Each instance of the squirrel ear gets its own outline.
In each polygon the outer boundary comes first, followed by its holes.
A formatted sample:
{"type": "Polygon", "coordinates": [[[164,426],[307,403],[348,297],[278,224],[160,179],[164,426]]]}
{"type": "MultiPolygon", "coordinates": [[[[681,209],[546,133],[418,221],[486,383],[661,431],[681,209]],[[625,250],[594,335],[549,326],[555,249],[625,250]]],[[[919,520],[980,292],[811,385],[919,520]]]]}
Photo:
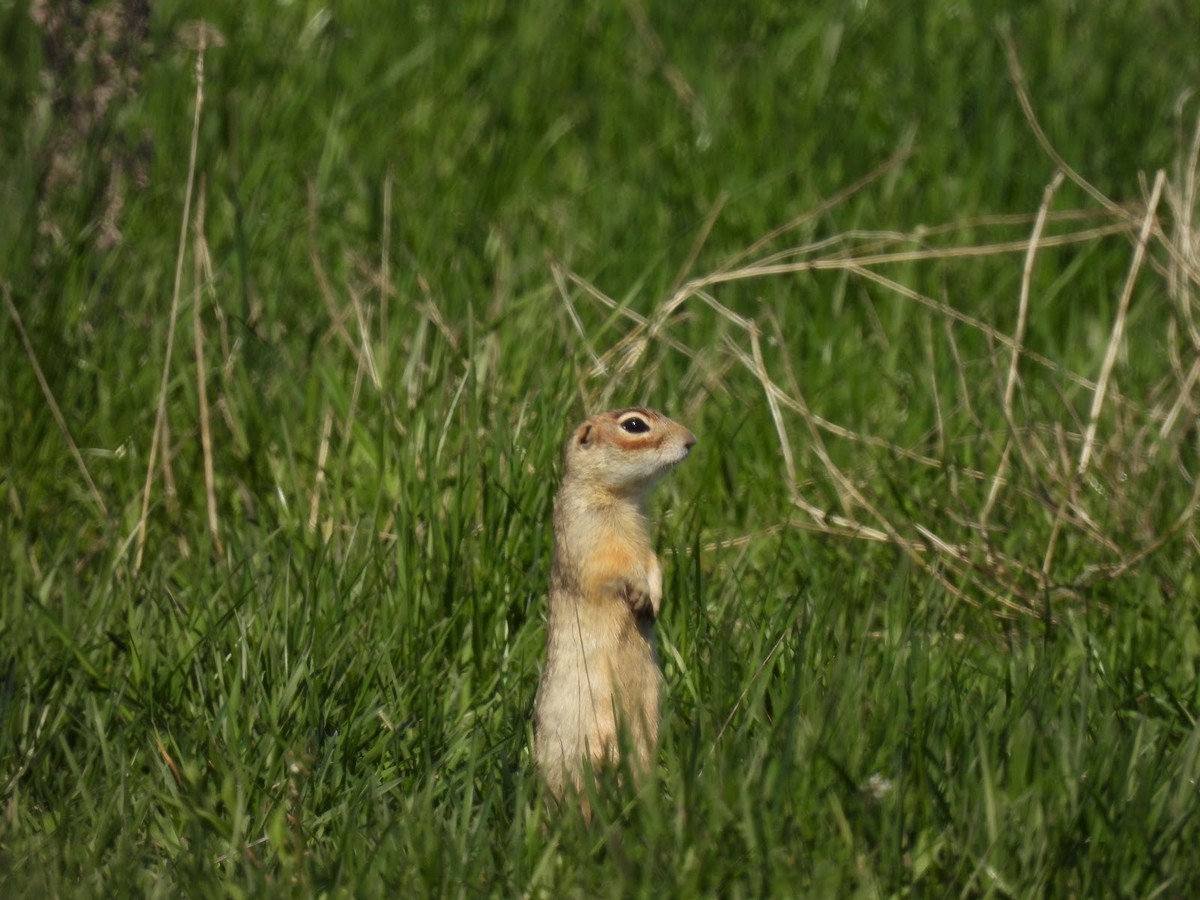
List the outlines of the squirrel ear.
{"type": "Polygon", "coordinates": [[[578,445],[585,448],[589,446],[590,442],[590,437],[591,425],[585,424],[579,430],[576,441],[578,445]]]}

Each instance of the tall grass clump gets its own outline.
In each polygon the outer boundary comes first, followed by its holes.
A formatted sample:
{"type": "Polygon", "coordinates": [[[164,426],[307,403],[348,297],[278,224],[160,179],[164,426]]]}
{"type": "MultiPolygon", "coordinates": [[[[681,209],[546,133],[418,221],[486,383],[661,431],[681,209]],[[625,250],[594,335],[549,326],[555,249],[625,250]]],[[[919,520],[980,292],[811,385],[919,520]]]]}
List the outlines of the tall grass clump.
{"type": "Polygon", "coordinates": [[[0,877],[5,895],[632,896],[1192,896],[1200,886],[1197,545],[1200,276],[1197,12],[1185,3],[920,3],[910,10],[873,3],[658,9],[642,4],[286,4],[79,2],[0,5],[6,76],[0,90],[0,374],[0,877]],[[666,593],[660,633],[667,706],[657,771],[637,796],[601,795],[593,822],[548,812],[530,760],[531,712],[544,648],[551,509],[563,436],[588,411],[629,402],[661,407],[700,436],[691,458],[659,491],[654,517],[666,593]]]}

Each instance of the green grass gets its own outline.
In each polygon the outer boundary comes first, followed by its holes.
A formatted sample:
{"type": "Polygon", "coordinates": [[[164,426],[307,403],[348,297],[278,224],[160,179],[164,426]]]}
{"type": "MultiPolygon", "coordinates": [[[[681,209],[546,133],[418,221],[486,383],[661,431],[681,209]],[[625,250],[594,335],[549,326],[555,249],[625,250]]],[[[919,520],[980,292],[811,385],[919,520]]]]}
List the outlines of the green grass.
{"type": "MultiPolygon", "coordinates": [[[[67,111],[46,99],[40,34],[24,4],[0,4],[0,40],[10,75],[0,87],[0,284],[7,299],[0,334],[0,874],[6,895],[1065,896],[1190,896],[1200,890],[1200,592],[1195,569],[1196,351],[1187,330],[1197,277],[1169,278],[1180,227],[1197,216],[1176,201],[1197,104],[1179,99],[1200,85],[1197,12],[1185,2],[974,4],[774,3],[686,12],[627,5],[477,2],[383,14],[372,3],[202,4],[157,3],[145,42],[130,55],[138,86],[73,144],[67,111]],[[552,504],[561,439],[588,410],[635,401],[665,409],[700,436],[694,455],[657,491],[655,528],[667,586],[660,634],[668,697],[658,772],[638,798],[602,796],[594,827],[546,813],[528,748],[542,650],[552,504]],[[1054,167],[1023,116],[1004,56],[1010,37],[1047,138],[1078,173],[1127,209],[1123,220],[1067,180],[1050,211],[1090,210],[1089,220],[1050,219],[1046,236],[1117,223],[1121,232],[1039,250],[1030,277],[1030,310],[1022,355],[1009,422],[1004,402],[1025,250],[963,257],[954,248],[1028,239],[1054,167]],[[827,267],[709,286],[713,300],[757,324],[761,367],[748,329],[695,294],[648,333],[632,317],[658,314],[682,279],[713,273],[770,231],[810,211],[905,148],[913,152],[879,178],[743,259],[825,242],[827,267]],[[1169,185],[1136,282],[1087,474],[1073,474],[1156,169],[1169,185]],[[203,16],[222,36],[206,53],[192,204],[165,395],[161,394],[196,98],[195,51],[185,23],[203,16]],[[935,256],[867,267],[895,283],[873,281],[844,258],[924,248],[935,256]],[[97,246],[114,177],[121,183],[120,241],[97,246]],[[144,538],[139,526],[161,395],[167,433],[156,444],[144,538]],[[53,148],[65,146],[66,180],[51,177],[53,148]],[[615,311],[570,279],[572,274],[617,302],[615,311]],[[997,226],[967,221],[1001,213],[1025,218],[997,226]],[[211,435],[211,502],[205,476],[204,429],[211,435]],[[779,387],[778,427],[763,382],[779,387]],[[980,529],[994,473],[1005,475],[980,529]],[[996,329],[952,322],[947,307],[996,329]]],[[[86,96],[104,72],[77,69],[58,84],[86,96]]]]}

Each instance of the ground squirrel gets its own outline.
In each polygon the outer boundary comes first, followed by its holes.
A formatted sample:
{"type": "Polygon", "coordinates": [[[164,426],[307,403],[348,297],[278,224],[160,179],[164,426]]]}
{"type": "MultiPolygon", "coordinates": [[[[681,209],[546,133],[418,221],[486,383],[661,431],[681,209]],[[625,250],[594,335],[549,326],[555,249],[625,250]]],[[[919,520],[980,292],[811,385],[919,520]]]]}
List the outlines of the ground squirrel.
{"type": "Polygon", "coordinates": [[[645,500],[656,481],[687,456],[697,438],[686,428],[647,408],[627,408],[592,416],[575,429],[564,449],[564,470],[554,509],[555,546],[552,566],[547,635],[547,660],[537,697],[535,715],[535,756],[538,767],[552,794],[560,798],[568,786],[581,790],[587,757],[596,771],[617,762],[619,729],[625,730],[622,745],[632,754],[627,764],[636,773],[650,768],[658,737],[661,673],[657,660],[654,627],[662,599],[662,570],[651,546],[645,500]]]}

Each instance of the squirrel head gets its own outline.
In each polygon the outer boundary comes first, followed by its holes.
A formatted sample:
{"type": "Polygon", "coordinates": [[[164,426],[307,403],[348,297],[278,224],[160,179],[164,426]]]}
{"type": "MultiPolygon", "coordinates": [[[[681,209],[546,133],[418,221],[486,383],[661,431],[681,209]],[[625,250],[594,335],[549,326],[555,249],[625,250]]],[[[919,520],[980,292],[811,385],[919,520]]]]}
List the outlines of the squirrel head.
{"type": "Polygon", "coordinates": [[[621,494],[644,495],[668,471],[688,456],[697,439],[687,428],[652,410],[640,407],[631,407],[593,415],[577,427],[568,442],[564,454],[564,479],[577,480],[621,494]]]}

